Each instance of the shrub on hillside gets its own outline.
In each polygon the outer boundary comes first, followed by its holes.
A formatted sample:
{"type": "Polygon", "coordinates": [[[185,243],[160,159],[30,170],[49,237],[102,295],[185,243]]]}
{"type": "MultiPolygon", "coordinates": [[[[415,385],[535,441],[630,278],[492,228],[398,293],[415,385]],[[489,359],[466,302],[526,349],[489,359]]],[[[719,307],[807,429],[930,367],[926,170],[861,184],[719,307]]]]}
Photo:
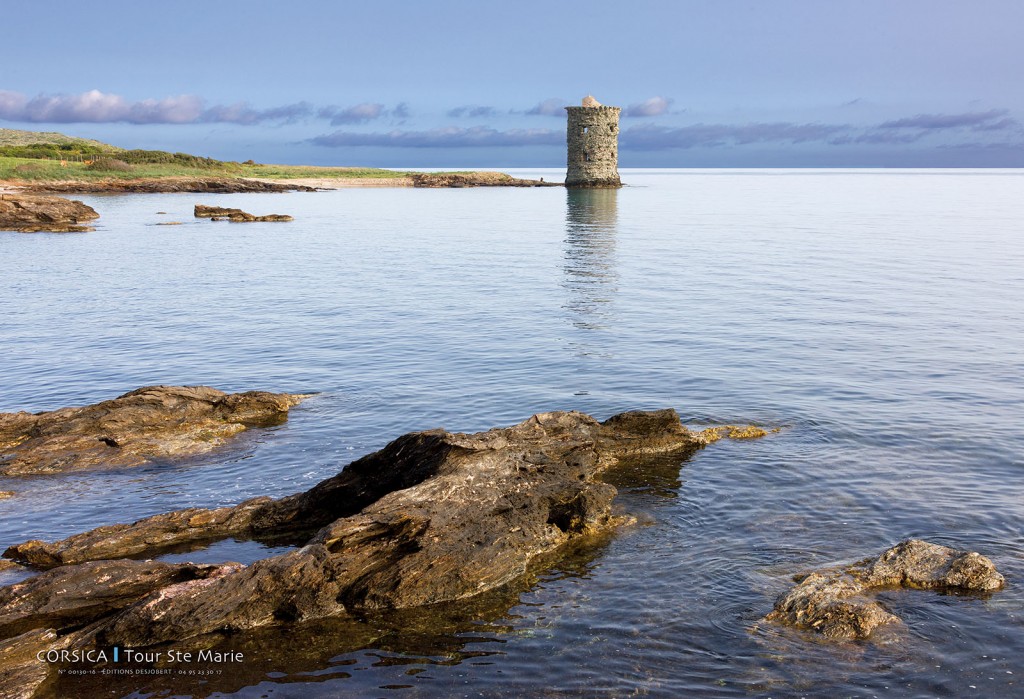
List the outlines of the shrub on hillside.
{"type": "Polygon", "coordinates": [[[22,145],[0,146],[0,156],[40,159],[49,159],[53,160],[86,158],[96,156],[101,156],[104,152],[101,148],[87,144],[68,143],[62,144],[36,143],[34,144],[22,145]]]}
{"type": "Polygon", "coordinates": [[[221,162],[214,159],[191,155],[186,153],[172,153],[164,151],[135,149],[119,153],[118,157],[126,162],[136,164],[171,164],[201,168],[212,168],[222,166],[221,162]]]}
{"type": "Polygon", "coordinates": [[[129,172],[133,170],[133,166],[128,163],[118,159],[106,157],[102,157],[96,159],[85,167],[91,171],[106,171],[129,172]]]}

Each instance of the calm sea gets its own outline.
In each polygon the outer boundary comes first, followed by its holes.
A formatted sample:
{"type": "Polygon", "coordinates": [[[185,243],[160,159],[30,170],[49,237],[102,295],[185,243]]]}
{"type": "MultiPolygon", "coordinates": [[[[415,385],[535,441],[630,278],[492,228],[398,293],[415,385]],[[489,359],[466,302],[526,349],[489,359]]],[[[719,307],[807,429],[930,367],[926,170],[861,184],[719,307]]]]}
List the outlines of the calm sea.
{"type": "MultiPolygon", "coordinates": [[[[146,195],[81,197],[102,214],[95,232],[84,234],[0,234],[0,411],[36,411],[100,401],[148,384],[206,384],[226,390],[317,392],[279,428],[249,432],[230,448],[200,459],[118,471],[0,481],[16,497],[0,502],[0,547],[30,538],[61,538],[84,529],[190,506],[222,506],[258,495],[301,491],[404,432],[437,427],[472,432],[517,422],[537,411],[574,408],[604,418],[627,409],[674,407],[688,424],[753,423],[784,429],[758,442],[714,444],[687,461],[654,462],[645,473],[616,474],[620,506],[641,522],[506,590],[448,608],[242,635],[216,641],[218,648],[245,650],[247,660],[205,676],[61,679],[64,696],[413,697],[451,696],[1008,697],[1024,695],[1024,171],[758,171],[624,170],[621,191],[542,189],[359,189],[287,195],[146,195]],[[907,627],[871,642],[839,644],[758,623],[796,572],[874,554],[909,536],[984,552],[1007,576],[1008,588],[989,597],[894,591],[883,596],[907,627]],[[287,224],[229,224],[191,218],[195,202],[296,216],[287,224]]],[[[275,552],[258,543],[228,541],[172,560],[252,560],[275,552]]],[[[560,170],[518,173],[559,180],[560,170]]]]}

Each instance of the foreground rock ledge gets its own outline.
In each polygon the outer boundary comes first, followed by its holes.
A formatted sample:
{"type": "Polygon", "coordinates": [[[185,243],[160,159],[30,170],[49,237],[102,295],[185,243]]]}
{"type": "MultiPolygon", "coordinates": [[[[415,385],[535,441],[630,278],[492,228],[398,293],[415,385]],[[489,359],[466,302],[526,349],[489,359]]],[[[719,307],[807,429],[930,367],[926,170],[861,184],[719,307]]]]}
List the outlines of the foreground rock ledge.
{"type": "MultiPolygon", "coordinates": [[[[258,498],[234,507],[211,510],[193,508],[87,532],[56,543],[32,542],[9,548],[5,556],[54,570],[0,591],[0,627],[37,643],[32,629],[45,628],[62,632],[52,643],[84,648],[115,644],[139,648],[217,633],[388,608],[403,608],[466,598],[503,585],[526,573],[531,562],[581,538],[606,532],[623,520],[611,514],[615,488],[595,477],[613,464],[674,453],[682,457],[734,430],[688,431],[673,410],[625,413],[601,422],[578,412],[544,413],[508,428],[466,435],[437,430],[407,434],[303,493],[278,499],[258,498]],[[156,554],[170,546],[234,536],[272,535],[300,531],[303,547],[248,565],[164,566],[143,561],[123,561],[119,568],[89,561],[156,554]],[[59,590],[80,590],[55,606],[51,601],[59,590]],[[102,589],[102,604],[86,591],[102,589]]],[[[740,429],[736,436],[754,436],[751,430],[740,429]]]]}
{"type": "Polygon", "coordinates": [[[832,639],[866,639],[877,626],[902,623],[869,594],[880,590],[896,588],[977,591],[994,591],[1004,586],[1004,577],[997,572],[991,560],[977,553],[958,550],[920,540],[905,540],[873,559],[869,558],[850,566],[815,572],[803,577],[799,584],[779,599],[766,619],[816,631],[832,639]]]}
{"type": "Polygon", "coordinates": [[[231,437],[251,427],[275,425],[285,421],[289,408],[300,402],[303,396],[258,391],[230,394],[205,386],[151,386],[138,389],[111,400],[88,406],[38,413],[0,413],[0,474],[5,476],[49,473],[100,467],[141,465],[157,458],[179,457],[204,453],[222,444],[231,437]]]}
{"type": "Polygon", "coordinates": [[[79,201],[53,196],[27,195],[8,193],[0,193],[0,230],[10,230],[22,232],[77,232],[94,230],[81,223],[99,218],[99,214],[89,206],[79,201]]]}

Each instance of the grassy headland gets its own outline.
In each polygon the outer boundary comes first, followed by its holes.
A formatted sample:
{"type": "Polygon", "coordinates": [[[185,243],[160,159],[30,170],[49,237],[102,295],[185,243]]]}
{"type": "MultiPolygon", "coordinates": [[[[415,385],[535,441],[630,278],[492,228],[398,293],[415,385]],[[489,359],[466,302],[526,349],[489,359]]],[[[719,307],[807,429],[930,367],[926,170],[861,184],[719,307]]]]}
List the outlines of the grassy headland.
{"type": "Polygon", "coordinates": [[[266,183],[278,183],[283,188],[307,186],[321,188],[362,185],[437,187],[488,186],[532,186],[539,183],[516,179],[500,173],[470,172],[416,173],[365,167],[330,167],[260,164],[250,160],[244,162],[224,161],[188,154],[154,150],[129,150],[96,141],[76,138],[53,132],[37,132],[0,129],[0,184],[29,190],[71,192],[80,184],[83,191],[158,191],[154,186],[176,183],[184,189],[163,191],[206,191],[213,182],[219,192],[231,189],[231,183],[250,185],[256,180],[266,183]],[[141,188],[132,189],[132,183],[138,183],[141,188]]]}
{"type": "Polygon", "coordinates": [[[231,177],[273,179],[296,179],[307,178],[330,179],[373,178],[400,178],[408,176],[404,172],[372,168],[344,167],[325,167],[249,164],[216,161],[212,164],[194,164],[172,160],[164,162],[133,162],[117,157],[106,156],[80,160],[29,158],[6,155],[0,147],[0,180],[39,183],[74,180],[91,181],[114,179],[128,180],[142,178],[185,177],[231,177]]]}

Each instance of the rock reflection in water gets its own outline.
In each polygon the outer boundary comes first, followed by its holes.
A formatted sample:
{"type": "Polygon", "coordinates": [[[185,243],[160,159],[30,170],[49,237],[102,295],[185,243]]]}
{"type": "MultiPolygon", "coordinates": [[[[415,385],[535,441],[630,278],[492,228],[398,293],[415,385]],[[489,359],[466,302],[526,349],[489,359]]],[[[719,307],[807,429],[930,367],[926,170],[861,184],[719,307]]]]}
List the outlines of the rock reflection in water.
{"type": "Polygon", "coordinates": [[[615,254],[618,219],[617,204],[618,189],[566,189],[567,199],[564,280],[563,284],[569,295],[564,307],[569,313],[569,319],[573,326],[586,330],[599,330],[608,328],[613,317],[612,306],[618,283],[615,254]]]}
{"type": "Polygon", "coordinates": [[[615,486],[619,491],[621,501],[623,495],[636,496],[652,496],[656,498],[677,498],[683,481],[681,468],[692,458],[693,452],[688,452],[624,459],[601,474],[601,480],[615,486]]]}

